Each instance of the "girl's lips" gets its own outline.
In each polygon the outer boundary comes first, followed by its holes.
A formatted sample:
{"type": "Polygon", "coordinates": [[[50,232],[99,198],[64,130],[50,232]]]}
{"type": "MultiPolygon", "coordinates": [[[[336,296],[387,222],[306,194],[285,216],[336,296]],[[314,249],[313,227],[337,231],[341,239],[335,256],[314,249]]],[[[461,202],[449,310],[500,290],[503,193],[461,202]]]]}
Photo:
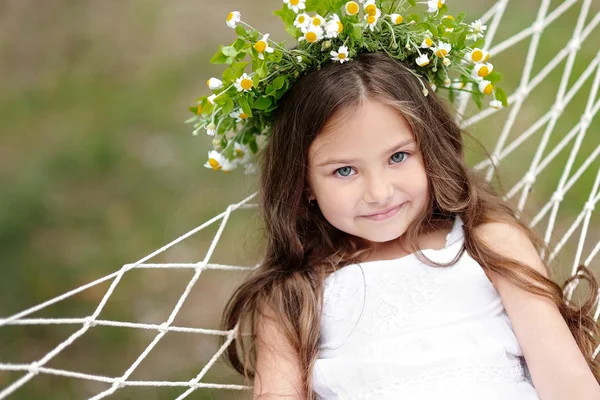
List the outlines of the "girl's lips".
{"type": "Polygon", "coordinates": [[[403,207],[404,203],[384,213],[368,216],[363,216],[363,218],[366,218],[370,220],[377,221],[384,220],[389,218],[393,216],[403,207]]]}

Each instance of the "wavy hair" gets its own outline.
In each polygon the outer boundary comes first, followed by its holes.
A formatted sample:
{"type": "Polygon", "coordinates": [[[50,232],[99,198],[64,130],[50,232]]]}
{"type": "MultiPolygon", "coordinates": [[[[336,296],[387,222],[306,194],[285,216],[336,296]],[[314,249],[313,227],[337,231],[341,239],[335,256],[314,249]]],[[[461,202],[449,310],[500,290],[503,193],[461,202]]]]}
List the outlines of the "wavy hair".
{"type": "MultiPolygon", "coordinates": [[[[264,224],[266,254],[260,266],[235,291],[225,307],[221,324],[223,330],[232,330],[239,323],[237,335],[227,349],[226,361],[250,383],[256,373],[256,345],[258,320],[276,315],[278,325],[298,355],[301,365],[303,398],[314,399],[311,374],[321,343],[320,328],[323,282],[326,275],[349,264],[359,262],[361,257],[373,251],[372,244],[361,238],[346,234],[332,226],[321,214],[317,205],[311,205],[307,198],[308,154],[310,145],[333,115],[356,109],[366,99],[390,105],[408,121],[423,157],[430,193],[428,205],[405,232],[407,242],[419,260],[432,266],[452,266],[466,250],[488,272],[495,272],[528,292],[547,297],[557,306],[596,378],[600,383],[600,363],[592,358],[600,329],[591,314],[599,286],[589,269],[580,264],[577,275],[590,284],[589,296],[579,308],[567,301],[563,294],[563,288],[576,277],[569,278],[562,287],[531,267],[495,253],[473,233],[476,227],[487,222],[503,221],[519,227],[527,234],[538,251],[549,252],[541,237],[516,216],[514,208],[507,204],[488,182],[465,165],[463,151],[463,133],[478,144],[489,157],[481,143],[468,133],[461,130],[444,102],[434,92],[423,97],[421,84],[404,63],[383,52],[363,53],[345,64],[329,64],[300,78],[281,99],[271,137],[260,154],[259,195],[259,212],[264,224]],[[456,213],[463,220],[464,244],[459,255],[450,264],[438,264],[427,258],[416,246],[417,238],[440,222],[452,219],[456,213]]],[[[544,260],[544,265],[550,277],[550,269],[544,260]]]]}

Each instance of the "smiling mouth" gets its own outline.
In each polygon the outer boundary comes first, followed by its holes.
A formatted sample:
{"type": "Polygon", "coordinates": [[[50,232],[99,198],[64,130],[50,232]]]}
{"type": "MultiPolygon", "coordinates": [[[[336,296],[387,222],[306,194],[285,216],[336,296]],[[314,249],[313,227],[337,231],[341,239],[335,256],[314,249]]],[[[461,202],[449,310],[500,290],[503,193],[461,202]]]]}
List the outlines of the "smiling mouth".
{"type": "Polygon", "coordinates": [[[394,215],[403,207],[405,203],[402,203],[402,204],[382,213],[375,214],[362,216],[364,218],[370,219],[373,220],[381,220],[386,219],[394,215]]]}

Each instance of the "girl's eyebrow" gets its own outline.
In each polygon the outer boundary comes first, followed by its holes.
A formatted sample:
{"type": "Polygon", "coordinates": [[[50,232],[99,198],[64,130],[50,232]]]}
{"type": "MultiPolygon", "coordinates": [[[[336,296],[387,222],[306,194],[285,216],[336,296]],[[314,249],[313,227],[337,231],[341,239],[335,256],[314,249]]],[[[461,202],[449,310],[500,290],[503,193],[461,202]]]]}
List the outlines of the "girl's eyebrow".
{"type": "MultiPolygon", "coordinates": [[[[347,159],[330,159],[332,160],[327,160],[317,165],[317,167],[320,167],[325,166],[331,164],[350,164],[355,162],[357,160],[347,159]]],[[[388,150],[382,155],[384,155],[388,154],[402,147],[415,142],[415,140],[411,138],[409,138],[399,143],[388,150]]]]}

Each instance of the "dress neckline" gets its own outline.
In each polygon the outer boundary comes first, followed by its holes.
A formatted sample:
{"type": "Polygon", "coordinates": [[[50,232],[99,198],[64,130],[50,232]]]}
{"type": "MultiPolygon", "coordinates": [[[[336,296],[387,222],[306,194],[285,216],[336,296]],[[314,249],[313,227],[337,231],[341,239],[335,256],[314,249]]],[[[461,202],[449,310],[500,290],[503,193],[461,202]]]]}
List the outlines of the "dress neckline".
{"type": "MultiPolygon", "coordinates": [[[[462,242],[463,237],[462,233],[462,229],[463,221],[457,213],[452,227],[450,231],[446,234],[445,243],[444,247],[437,249],[427,248],[429,249],[421,249],[422,253],[427,255],[443,253],[453,246],[455,244],[462,242]]],[[[408,258],[416,257],[416,251],[405,255],[398,258],[390,259],[373,260],[369,261],[354,263],[357,264],[364,265],[368,265],[380,263],[398,262],[408,258]]]]}

